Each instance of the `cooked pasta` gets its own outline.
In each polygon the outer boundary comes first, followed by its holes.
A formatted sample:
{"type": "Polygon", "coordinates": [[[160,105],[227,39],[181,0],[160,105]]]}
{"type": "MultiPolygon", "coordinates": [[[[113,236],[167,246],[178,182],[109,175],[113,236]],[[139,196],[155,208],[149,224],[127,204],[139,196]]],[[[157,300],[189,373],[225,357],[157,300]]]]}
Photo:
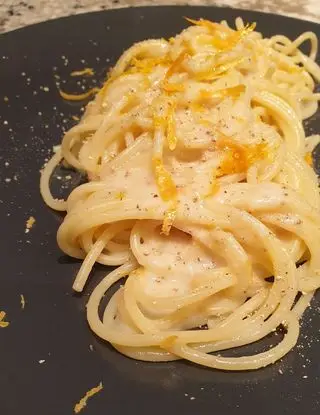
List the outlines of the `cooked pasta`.
{"type": "Polygon", "coordinates": [[[315,61],[318,43],[315,33],[306,32],[293,41],[282,35],[265,38],[255,30],[255,24],[246,25],[237,17],[234,30],[226,22],[216,23],[206,20],[189,20],[190,26],[171,39],[151,39],[135,44],[122,55],[93,101],[89,103],[80,122],[65,134],[61,146],[42,172],[40,193],[51,208],[67,212],[57,234],[58,245],[67,255],[84,260],[73,285],[74,291],[83,291],[95,263],[116,267],[94,288],[87,305],[87,319],[92,330],[122,353],[135,359],[151,361],[167,361],[182,358],[204,366],[225,370],[248,370],[260,368],[279,360],[295,346],[299,333],[299,320],[320,283],[320,257],[317,252],[320,235],[320,203],[317,177],[312,167],[312,150],[319,141],[319,136],[305,137],[302,121],[316,112],[320,94],[314,92],[315,82],[320,80],[320,70],[315,61]],[[89,182],[74,189],[66,201],[56,200],[50,193],[50,177],[56,165],[63,161],[72,167],[87,174],[89,182]],[[250,355],[231,357],[227,350],[257,342],[281,326],[286,333],[277,345],[263,352],[250,355]],[[102,314],[100,304],[108,289],[123,278],[127,278],[111,297],[102,314]],[[307,40],[311,45],[309,56],[302,53],[299,48],[307,40]]]}

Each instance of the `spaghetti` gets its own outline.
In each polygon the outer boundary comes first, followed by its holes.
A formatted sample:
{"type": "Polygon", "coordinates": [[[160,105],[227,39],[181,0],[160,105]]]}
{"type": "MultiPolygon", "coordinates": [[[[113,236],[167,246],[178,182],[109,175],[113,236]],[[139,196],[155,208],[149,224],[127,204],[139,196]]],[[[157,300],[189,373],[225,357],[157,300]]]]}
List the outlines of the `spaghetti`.
{"type": "Polygon", "coordinates": [[[148,40],[135,44],[121,56],[102,88],[87,108],[80,122],[65,134],[61,146],[43,171],[41,179],[41,194],[51,208],[67,212],[57,236],[59,246],[67,255],[84,260],[72,287],[81,293],[95,263],[116,267],[94,289],[87,305],[87,319],[92,330],[122,353],[132,358],[150,361],[166,361],[182,358],[204,366],[225,370],[247,370],[260,368],[279,360],[295,346],[299,333],[299,320],[320,283],[320,258],[317,252],[320,238],[320,202],[317,178],[310,164],[310,153],[319,140],[318,136],[306,137],[301,121],[315,113],[320,95],[314,92],[315,82],[320,80],[320,69],[316,63],[317,37],[309,31],[293,41],[281,35],[265,38],[255,30],[255,25],[245,25],[238,17],[232,30],[226,22],[216,23],[206,20],[189,20],[192,25],[173,38],[148,40]],[[50,191],[49,181],[52,171],[62,161],[88,174],[89,182],[73,190],[67,201],[55,200],[50,191]],[[280,343],[264,352],[240,357],[221,356],[219,352],[256,342],[283,325],[286,333],[280,343]],[[111,298],[101,317],[99,307],[104,294],[123,277],[127,279],[111,298]],[[303,54],[298,48],[308,40],[312,46],[309,55],[303,54]]]}

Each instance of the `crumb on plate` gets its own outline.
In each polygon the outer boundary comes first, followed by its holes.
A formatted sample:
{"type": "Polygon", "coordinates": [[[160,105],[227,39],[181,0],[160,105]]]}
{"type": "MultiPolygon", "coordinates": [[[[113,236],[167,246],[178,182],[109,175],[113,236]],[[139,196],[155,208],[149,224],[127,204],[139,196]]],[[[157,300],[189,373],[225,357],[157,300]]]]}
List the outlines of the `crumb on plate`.
{"type": "Polygon", "coordinates": [[[99,392],[103,389],[103,385],[101,381],[98,386],[94,387],[88,391],[86,393],[84,397],[80,399],[80,400],[74,407],[74,411],[75,413],[79,413],[87,404],[87,400],[99,392]]]}

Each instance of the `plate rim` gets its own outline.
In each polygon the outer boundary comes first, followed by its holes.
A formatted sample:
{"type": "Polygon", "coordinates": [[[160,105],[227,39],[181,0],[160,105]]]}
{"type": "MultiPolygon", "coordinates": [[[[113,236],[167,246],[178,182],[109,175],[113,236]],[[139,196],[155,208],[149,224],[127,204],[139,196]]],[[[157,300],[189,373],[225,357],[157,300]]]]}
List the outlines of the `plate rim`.
{"type": "Polygon", "coordinates": [[[308,20],[309,19],[302,19],[295,17],[258,10],[252,10],[245,8],[242,9],[225,5],[207,4],[199,5],[180,4],[178,5],[156,5],[134,6],[127,6],[94,11],[87,11],[82,13],[72,14],[42,21],[26,25],[15,29],[0,33],[0,41],[9,36],[13,36],[20,33],[31,30],[35,27],[53,24],[57,24],[60,22],[79,18],[84,18],[89,15],[116,14],[123,13],[123,11],[131,12],[132,11],[145,11],[151,9],[182,9],[186,8],[193,9],[211,9],[226,10],[241,13],[239,14],[248,12],[262,15],[265,17],[270,16],[270,18],[274,17],[283,19],[287,21],[295,22],[295,24],[301,23],[301,22],[309,24],[316,27],[320,30],[320,23],[308,20]]]}

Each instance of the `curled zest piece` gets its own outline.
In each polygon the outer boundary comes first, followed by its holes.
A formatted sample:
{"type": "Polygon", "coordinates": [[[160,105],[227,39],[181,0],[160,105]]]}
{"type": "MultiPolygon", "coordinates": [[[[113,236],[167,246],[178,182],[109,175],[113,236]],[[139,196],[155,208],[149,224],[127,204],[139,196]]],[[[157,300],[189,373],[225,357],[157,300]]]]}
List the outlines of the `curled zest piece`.
{"type": "Polygon", "coordinates": [[[5,321],[6,313],[7,312],[1,311],[0,312],[0,328],[4,328],[9,326],[10,323],[7,321],[5,321]]]}
{"type": "Polygon", "coordinates": [[[312,166],[313,164],[312,154],[311,152],[307,152],[304,157],[305,160],[309,166],[312,166]]]}
{"type": "Polygon", "coordinates": [[[230,97],[235,99],[239,97],[244,91],[245,93],[245,87],[242,83],[240,85],[215,91],[216,92],[209,91],[204,89],[200,91],[198,99],[198,101],[209,101],[213,99],[221,99],[230,97]]]}
{"type": "Polygon", "coordinates": [[[179,69],[183,61],[189,56],[188,52],[184,50],[173,62],[167,71],[164,79],[162,83],[162,87],[165,91],[170,92],[180,92],[185,90],[184,85],[181,83],[173,83],[169,82],[170,77],[179,69]]]}
{"type": "Polygon", "coordinates": [[[214,36],[210,43],[218,50],[222,51],[226,51],[231,49],[235,47],[241,39],[242,39],[255,29],[256,23],[250,24],[252,25],[247,25],[242,29],[235,31],[218,23],[208,21],[203,19],[195,20],[186,18],[187,21],[195,25],[204,27],[210,31],[214,36]]]}
{"type": "Polygon", "coordinates": [[[74,411],[76,414],[80,412],[87,404],[88,399],[99,392],[103,389],[103,385],[101,381],[99,384],[99,385],[93,388],[86,392],[85,396],[82,398],[80,400],[75,406],[74,409],[74,411]]]}
{"type": "Polygon", "coordinates": [[[23,294],[20,294],[20,299],[21,309],[23,310],[25,307],[26,302],[23,294]]]}
{"type": "Polygon", "coordinates": [[[91,68],[84,68],[83,70],[79,70],[71,72],[71,76],[74,77],[87,75],[85,76],[93,76],[94,74],[94,70],[91,68]]]}
{"type": "Polygon", "coordinates": [[[246,58],[241,57],[234,60],[226,64],[218,65],[214,66],[208,71],[202,73],[198,73],[195,78],[199,81],[209,82],[214,80],[218,78],[222,75],[227,73],[229,70],[234,68],[241,64],[241,63],[245,61],[246,58]]]}
{"type": "Polygon", "coordinates": [[[81,101],[86,99],[94,95],[100,91],[100,89],[96,87],[93,88],[84,93],[78,94],[73,94],[67,93],[59,89],[59,92],[62,98],[69,101],[81,101]]]}
{"type": "Polygon", "coordinates": [[[267,145],[262,143],[252,146],[246,145],[241,145],[229,138],[224,137],[217,141],[217,149],[222,150],[223,154],[223,159],[219,167],[219,171],[216,177],[220,177],[227,174],[230,174],[246,172],[251,165],[258,161],[266,158],[268,154],[267,153],[267,145]]]}

